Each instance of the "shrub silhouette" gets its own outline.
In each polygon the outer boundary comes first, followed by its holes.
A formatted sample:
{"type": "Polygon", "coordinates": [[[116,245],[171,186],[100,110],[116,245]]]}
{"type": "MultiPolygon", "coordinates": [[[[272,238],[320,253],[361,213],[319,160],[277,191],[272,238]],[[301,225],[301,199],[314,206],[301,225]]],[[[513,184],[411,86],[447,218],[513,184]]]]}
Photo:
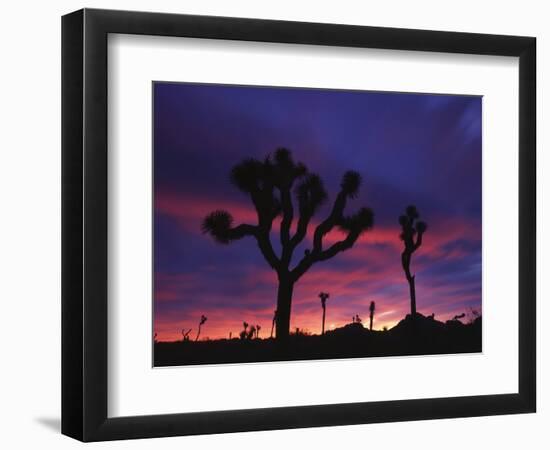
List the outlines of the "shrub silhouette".
{"type": "Polygon", "coordinates": [[[207,321],[207,317],[205,315],[201,315],[200,321],[199,324],[198,332],[196,337],[195,342],[198,341],[201,331],[202,325],[207,321]]]}
{"type": "Polygon", "coordinates": [[[193,329],[189,329],[186,331],[184,327],[181,331],[182,336],[183,336],[182,340],[185,341],[189,341],[189,335],[192,330],[193,329]]]}
{"type": "Polygon", "coordinates": [[[404,242],[404,249],[401,256],[402,265],[409,287],[410,294],[411,314],[412,319],[416,317],[416,303],[415,280],[415,275],[411,275],[410,266],[412,255],[422,244],[423,235],[427,229],[427,224],[419,220],[419,214],[416,207],[412,205],[406,208],[405,215],[399,216],[399,223],[402,227],[402,231],[399,238],[404,242]]]}
{"type": "Polygon", "coordinates": [[[248,341],[249,340],[253,339],[254,336],[256,332],[256,330],[255,326],[250,326],[247,336],[248,341]]]}
{"type": "Polygon", "coordinates": [[[289,150],[280,147],[273,156],[268,155],[263,161],[249,158],[234,166],[231,172],[231,181],[240,190],[249,197],[255,208],[257,215],[257,224],[241,224],[234,227],[232,214],[224,210],[215,210],[205,217],[202,223],[202,231],[211,235],[218,243],[227,244],[245,237],[254,238],[262,255],[269,265],[276,273],[278,278],[276,335],[277,341],[286,342],[289,336],[292,296],[295,283],[316,263],[327,260],[352,247],[362,233],[373,226],[373,212],[367,208],[362,208],[353,215],[345,216],[344,212],[348,199],[357,197],[362,178],[357,172],[349,171],[344,174],[340,186],[340,190],[331,209],[329,216],[318,225],[313,234],[313,248],[305,250],[303,257],[293,268],[290,267],[294,251],[306,236],[312,218],[327,199],[327,194],[320,176],[310,172],[304,164],[295,162],[289,150]],[[281,254],[277,255],[272,245],[270,234],[273,222],[277,217],[281,217],[280,234],[281,254]],[[346,233],[346,237],[325,249],[322,239],[337,226],[346,233]],[[293,203],[293,192],[297,205],[298,216],[295,234],[290,233],[295,219],[295,209],[293,203]]]}
{"type": "Polygon", "coordinates": [[[326,301],[329,297],[329,294],[324,292],[320,292],[319,296],[321,300],[321,304],[323,312],[322,315],[322,330],[321,334],[324,335],[325,333],[325,321],[326,305],[326,301]]]}
{"type": "Polygon", "coordinates": [[[371,332],[373,328],[373,321],[375,309],[375,302],[373,301],[371,301],[369,309],[370,315],[370,327],[371,332]]]}

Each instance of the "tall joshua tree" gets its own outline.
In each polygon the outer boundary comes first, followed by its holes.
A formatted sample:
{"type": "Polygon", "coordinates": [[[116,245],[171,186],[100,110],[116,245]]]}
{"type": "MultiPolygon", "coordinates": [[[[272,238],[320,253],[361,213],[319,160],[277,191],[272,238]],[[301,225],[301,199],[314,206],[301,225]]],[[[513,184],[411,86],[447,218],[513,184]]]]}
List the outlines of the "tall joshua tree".
{"type": "Polygon", "coordinates": [[[201,315],[200,321],[199,323],[198,332],[196,337],[195,342],[198,341],[200,334],[202,325],[207,321],[207,317],[205,315],[201,315]]]}
{"type": "Polygon", "coordinates": [[[369,309],[370,315],[370,328],[371,332],[373,328],[373,321],[375,310],[375,302],[373,301],[371,301],[369,309]]]}
{"type": "Polygon", "coordinates": [[[283,342],[288,341],[293,290],[296,283],[314,264],[327,260],[352,247],[362,233],[373,226],[373,212],[365,207],[349,217],[343,214],[348,200],[357,196],[362,178],[357,172],[349,171],[344,174],[340,186],[340,190],[327,218],[319,223],[313,233],[313,248],[305,250],[304,254],[294,267],[290,267],[294,251],[306,236],[312,219],[321,206],[327,199],[327,194],[320,176],[310,172],[304,164],[295,162],[289,150],[280,148],[271,156],[267,156],[263,161],[251,158],[245,160],[233,167],[230,178],[233,184],[249,197],[257,213],[257,223],[234,225],[232,215],[224,210],[216,210],[204,218],[202,225],[203,232],[210,234],[218,243],[225,244],[247,237],[255,239],[259,249],[267,263],[276,273],[278,280],[276,334],[276,339],[283,342]],[[280,217],[280,236],[281,252],[277,255],[272,245],[270,234],[274,221],[280,217]],[[347,234],[343,239],[329,246],[323,245],[324,237],[336,226],[347,234]],[[295,232],[291,232],[295,219],[296,223],[295,232]]]}
{"type": "Polygon", "coordinates": [[[320,334],[324,335],[325,331],[325,321],[326,305],[326,301],[329,297],[329,293],[322,292],[318,295],[321,300],[321,304],[323,312],[322,317],[322,333],[320,334]]]}
{"type": "Polygon", "coordinates": [[[412,205],[406,208],[405,215],[399,216],[399,223],[402,228],[401,239],[404,243],[404,249],[401,256],[402,265],[409,287],[410,292],[411,314],[412,319],[416,316],[416,304],[415,281],[415,275],[411,275],[410,266],[412,255],[422,244],[423,235],[427,229],[427,225],[424,221],[419,221],[419,214],[416,207],[412,205]]]}

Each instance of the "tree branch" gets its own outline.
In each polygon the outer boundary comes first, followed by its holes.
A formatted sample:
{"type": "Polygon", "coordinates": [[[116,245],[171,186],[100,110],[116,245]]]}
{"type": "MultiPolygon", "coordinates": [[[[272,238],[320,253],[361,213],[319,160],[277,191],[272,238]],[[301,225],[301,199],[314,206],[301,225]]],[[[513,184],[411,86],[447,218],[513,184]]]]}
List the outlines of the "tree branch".
{"type": "Polygon", "coordinates": [[[322,251],[313,250],[312,252],[306,254],[293,270],[291,272],[291,276],[295,282],[305,273],[310,269],[313,264],[320,261],[324,261],[333,257],[339,253],[344,251],[352,247],[359,237],[362,230],[356,229],[349,231],[345,239],[334,244],[326,250],[322,251]]]}
{"type": "Polygon", "coordinates": [[[247,236],[255,236],[258,230],[257,226],[246,224],[242,224],[228,230],[228,234],[229,240],[238,240],[243,238],[247,236]]]}
{"type": "Polygon", "coordinates": [[[260,229],[256,236],[257,242],[262,254],[271,267],[278,272],[280,269],[280,261],[274,252],[270,238],[269,231],[263,230],[260,229]]]}
{"type": "Polygon", "coordinates": [[[308,214],[302,214],[299,219],[296,232],[290,241],[290,247],[292,251],[301,243],[307,234],[308,226],[312,216],[308,214]]]}
{"type": "Polygon", "coordinates": [[[242,224],[233,228],[233,218],[231,214],[224,210],[216,210],[205,217],[201,226],[203,233],[207,233],[213,236],[216,241],[222,244],[227,244],[234,240],[238,240],[246,236],[256,236],[259,229],[257,226],[242,224]]]}
{"type": "Polygon", "coordinates": [[[337,224],[339,220],[343,215],[343,211],[346,205],[347,196],[345,192],[341,191],[338,195],[336,199],[331,212],[327,219],[318,225],[314,233],[313,246],[314,252],[322,252],[322,241],[323,237],[331,231],[337,224]]]}
{"type": "Polygon", "coordinates": [[[424,232],[422,231],[418,231],[417,234],[416,242],[414,244],[413,248],[413,252],[417,250],[422,244],[422,240],[424,232]]]}
{"type": "Polygon", "coordinates": [[[283,247],[287,246],[290,240],[290,230],[293,218],[293,209],[290,191],[291,190],[286,188],[281,190],[281,201],[283,216],[281,223],[280,235],[281,243],[283,247]]]}

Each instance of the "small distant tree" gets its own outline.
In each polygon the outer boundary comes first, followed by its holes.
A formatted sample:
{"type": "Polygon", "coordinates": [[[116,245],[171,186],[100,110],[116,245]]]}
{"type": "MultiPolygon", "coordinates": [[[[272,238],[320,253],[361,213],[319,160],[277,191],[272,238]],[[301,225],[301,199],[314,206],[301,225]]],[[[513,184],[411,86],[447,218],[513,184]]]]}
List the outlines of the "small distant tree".
{"type": "Polygon", "coordinates": [[[312,219],[328,196],[321,178],[316,174],[310,172],[304,164],[295,162],[289,150],[280,147],[272,157],[268,155],[264,160],[249,158],[234,167],[231,172],[231,180],[236,187],[249,197],[257,213],[257,223],[234,226],[232,214],[224,210],[215,210],[205,217],[202,223],[202,231],[211,235],[218,243],[225,244],[247,237],[255,239],[260,252],[269,265],[276,273],[278,282],[277,303],[276,337],[279,342],[288,342],[292,299],[295,284],[314,264],[328,260],[353,246],[361,234],[373,226],[373,212],[368,208],[363,208],[352,215],[346,217],[344,210],[349,199],[355,198],[358,194],[361,181],[360,173],[349,171],[343,175],[338,194],[327,218],[321,221],[314,230],[312,248],[305,250],[303,256],[294,267],[290,267],[295,250],[308,234],[308,229],[312,219]],[[281,217],[280,226],[280,235],[281,253],[276,254],[271,241],[271,232],[273,223],[277,217],[281,217]],[[346,234],[343,239],[331,245],[326,245],[323,238],[335,228],[339,228],[346,234]],[[290,233],[296,220],[295,233],[290,233]]]}
{"type": "Polygon", "coordinates": [[[189,341],[189,334],[191,333],[192,329],[185,330],[187,329],[183,328],[181,331],[182,336],[182,340],[185,341],[189,341]]]}
{"type": "Polygon", "coordinates": [[[329,293],[322,292],[318,295],[321,300],[322,311],[322,333],[320,334],[324,335],[325,333],[325,325],[326,305],[326,301],[329,297],[329,293]]]}
{"type": "Polygon", "coordinates": [[[261,328],[261,327],[258,323],[256,326],[256,338],[259,339],[259,335],[261,328]]]}
{"type": "Polygon", "coordinates": [[[373,328],[373,321],[375,310],[375,302],[373,301],[371,301],[369,309],[370,315],[370,328],[371,332],[373,328]]]}
{"type": "Polygon", "coordinates": [[[240,335],[241,340],[245,340],[247,338],[248,334],[248,325],[250,325],[246,322],[243,322],[243,330],[241,331],[239,337],[240,335]]]}
{"type": "Polygon", "coordinates": [[[207,317],[205,315],[201,315],[200,321],[199,323],[198,332],[195,341],[196,342],[198,341],[201,331],[202,325],[207,321],[207,317]]]}
{"type": "Polygon", "coordinates": [[[412,205],[406,208],[405,215],[399,216],[399,223],[402,229],[400,237],[404,244],[404,249],[401,256],[402,266],[406,276],[407,281],[409,285],[411,313],[411,317],[415,318],[417,313],[416,308],[415,275],[411,275],[410,268],[412,255],[422,244],[423,236],[427,229],[427,225],[424,221],[419,221],[419,214],[416,207],[412,205]]]}

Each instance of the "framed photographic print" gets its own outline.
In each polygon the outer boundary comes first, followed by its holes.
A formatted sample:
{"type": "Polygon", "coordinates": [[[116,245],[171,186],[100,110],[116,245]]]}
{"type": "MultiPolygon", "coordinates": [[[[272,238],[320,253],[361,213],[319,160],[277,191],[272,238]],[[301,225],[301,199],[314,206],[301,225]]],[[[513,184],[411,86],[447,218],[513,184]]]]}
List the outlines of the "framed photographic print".
{"type": "Polygon", "coordinates": [[[84,441],[151,437],[535,412],[536,401],[535,322],[535,135],[535,38],[523,37],[86,9],[62,17],[63,188],[62,433],[84,441]]]}

